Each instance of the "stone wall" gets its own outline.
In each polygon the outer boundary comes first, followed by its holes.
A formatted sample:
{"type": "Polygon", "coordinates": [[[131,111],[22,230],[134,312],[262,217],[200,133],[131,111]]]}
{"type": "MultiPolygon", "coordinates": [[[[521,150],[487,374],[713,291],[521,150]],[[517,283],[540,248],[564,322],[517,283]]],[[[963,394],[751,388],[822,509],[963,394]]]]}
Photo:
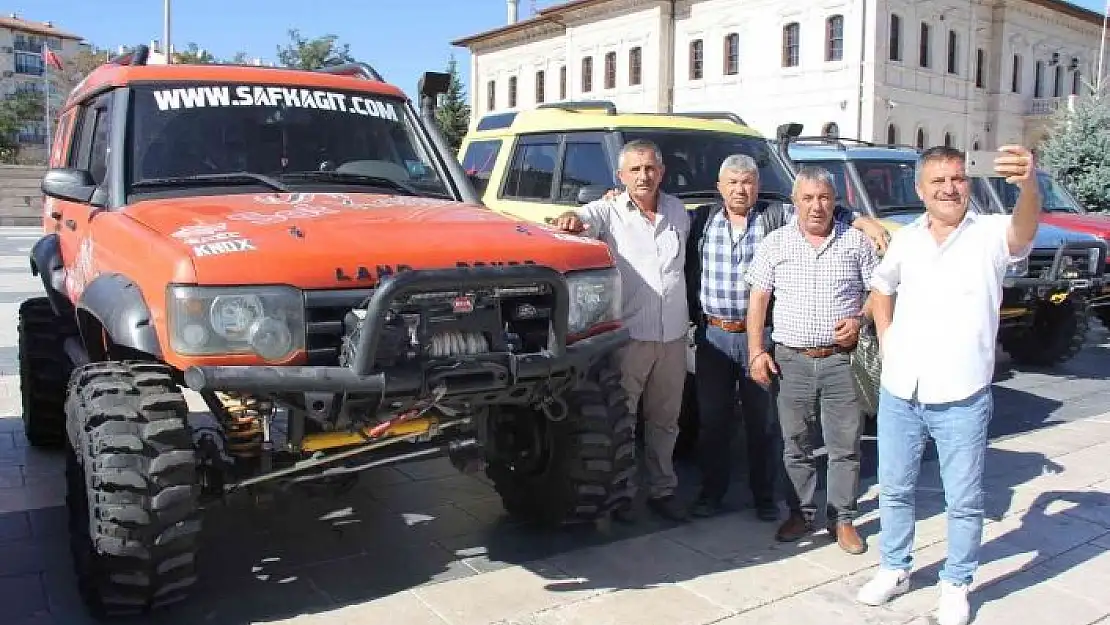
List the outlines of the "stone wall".
{"type": "Polygon", "coordinates": [[[0,226],[26,225],[41,226],[43,201],[40,187],[45,168],[40,166],[0,165],[0,226]]]}

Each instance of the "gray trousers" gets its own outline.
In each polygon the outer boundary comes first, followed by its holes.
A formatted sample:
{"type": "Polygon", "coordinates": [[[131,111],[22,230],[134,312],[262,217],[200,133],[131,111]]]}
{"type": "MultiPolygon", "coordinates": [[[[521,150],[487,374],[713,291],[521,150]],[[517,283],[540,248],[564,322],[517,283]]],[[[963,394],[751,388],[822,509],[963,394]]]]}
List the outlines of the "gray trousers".
{"type": "Polygon", "coordinates": [[[863,426],[863,420],[852,375],[849,354],[839,353],[823,358],[812,358],[781,345],[775,345],[773,354],[781,375],[772,387],[778,410],[784,445],[785,469],[793,488],[788,490],[787,501],[792,511],[801,512],[806,519],[814,520],[817,506],[813,502],[817,485],[816,461],[813,456],[812,429],[817,423],[818,412],[828,459],[827,516],[829,523],[852,520],[856,516],[860,463],[860,442],[863,426]]]}
{"type": "Polygon", "coordinates": [[[664,343],[631,340],[618,354],[622,376],[622,386],[626,393],[630,412],[635,415],[642,395],[645,430],[645,463],[647,471],[649,497],[661,497],[672,494],[677,485],[677,476],[674,469],[672,458],[679,431],[678,425],[687,370],[686,362],[688,341],[684,338],[664,343]]]}

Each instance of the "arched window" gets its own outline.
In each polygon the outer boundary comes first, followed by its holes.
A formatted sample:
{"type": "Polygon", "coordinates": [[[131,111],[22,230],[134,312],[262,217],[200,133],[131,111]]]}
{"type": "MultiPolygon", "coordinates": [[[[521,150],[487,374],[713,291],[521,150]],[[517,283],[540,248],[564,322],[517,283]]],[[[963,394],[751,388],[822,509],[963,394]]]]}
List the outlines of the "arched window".
{"type": "Polygon", "coordinates": [[[923,128],[918,128],[916,136],[916,147],[919,149],[924,149],[925,145],[925,132],[923,128]]]}
{"type": "Polygon", "coordinates": [[[980,143],[978,140],[974,141],[972,146],[972,150],[976,150],[976,151],[980,149],[980,143]]]}
{"type": "Polygon", "coordinates": [[[944,146],[949,148],[952,147],[952,138],[951,133],[947,132],[944,135],[944,146]]]}
{"type": "Polygon", "coordinates": [[[893,123],[888,125],[887,132],[887,145],[896,145],[898,142],[898,137],[897,128],[893,123]]]}

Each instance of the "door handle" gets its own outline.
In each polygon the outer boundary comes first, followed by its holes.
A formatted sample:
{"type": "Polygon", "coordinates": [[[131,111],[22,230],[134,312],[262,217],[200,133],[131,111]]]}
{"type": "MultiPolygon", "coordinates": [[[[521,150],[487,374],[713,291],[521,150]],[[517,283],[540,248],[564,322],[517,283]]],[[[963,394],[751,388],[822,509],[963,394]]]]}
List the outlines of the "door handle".
{"type": "Polygon", "coordinates": [[[76,230],[77,226],[77,224],[75,220],[71,219],[67,219],[65,222],[66,227],[71,230],[76,230]]]}

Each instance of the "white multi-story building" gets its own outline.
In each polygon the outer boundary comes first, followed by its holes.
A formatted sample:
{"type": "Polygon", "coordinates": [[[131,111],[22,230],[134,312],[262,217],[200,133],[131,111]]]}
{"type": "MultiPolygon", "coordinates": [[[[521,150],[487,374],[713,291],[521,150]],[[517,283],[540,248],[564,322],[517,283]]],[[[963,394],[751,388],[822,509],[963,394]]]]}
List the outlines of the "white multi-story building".
{"type": "Polygon", "coordinates": [[[832,134],[877,142],[986,148],[1010,142],[1038,143],[1050,114],[1073,94],[1084,93],[1097,65],[1103,16],[1059,0],[574,0],[544,9],[518,21],[516,0],[508,0],[508,24],[452,42],[471,51],[470,90],[473,114],[532,107],[545,101],[598,99],[613,101],[620,110],[648,112],[728,110],[767,135],[784,122],[803,122],[805,134],[832,134]]]}
{"type": "MultiPolygon", "coordinates": [[[[40,96],[45,95],[44,72],[48,71],[42,53],[44,44],[64,60],[70,58],[80,50],[83,44],[81,37],[61,30],[50,22],[36,22],[24,19],[14,13],[0,18],[0,93],[0,97],[5,98],[17,93],[28,92],[40,96]]],[[[46,120],[27,122],[16,138],[26,153],[45,153],[46,137],[46,120]]],[[[63,103],[66,94],[52,90],[50,102],[55,109],[63,103]]]]}

